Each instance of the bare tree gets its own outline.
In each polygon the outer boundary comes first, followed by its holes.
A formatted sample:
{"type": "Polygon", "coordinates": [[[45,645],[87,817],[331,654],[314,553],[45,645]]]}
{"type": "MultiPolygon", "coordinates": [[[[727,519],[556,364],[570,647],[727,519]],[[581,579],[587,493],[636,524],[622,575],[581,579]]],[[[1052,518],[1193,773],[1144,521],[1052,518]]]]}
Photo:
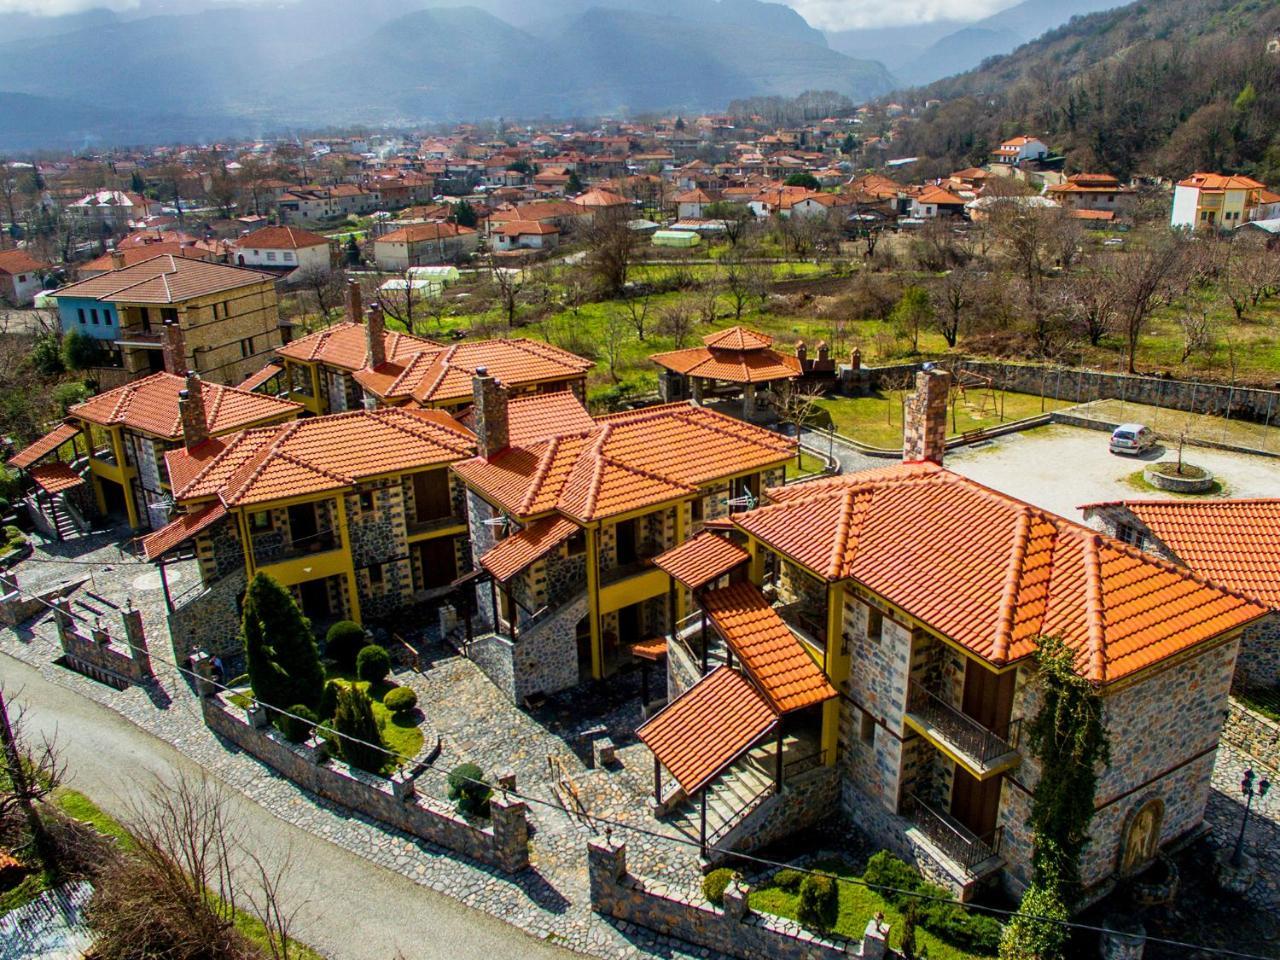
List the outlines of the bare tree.
{"type": "Polygon", "coordinates": [[[509,333],[513,330],[518,309],[521,280],[521,272],[517,269],[500,266],[492,253],[487,257],[488,276],[493,292],[501,307],[504,317],[505,329],[509,333]]]}
{"type": "Polygon", "coordinates": [[[763,304],[767,296],[768,288],[772,275],[768,265],[734,255],[723,260],[725,286],[728,296],[733,307],[735,322],[740,324],[745,307],[754,299],[763,304]]]}
{"type": "Polygon", "coordinates": [[[658,329],[660,333],[673,339],[676,348],[684,347],[693,330],[693,316],[691,310],[682,303],[677,301],[663,309],[658,319],[658,329]]]}
{"type": "Polygon", "coordinates": [[[19,181],[10,159],[4,156],[0,156],[0,200],[3,200],[7,214],[7,220],[11,224],[17,221],[16,205],[15,201],[20,192],[19,181]]]}
{"type": "Polygon", "coordinates": [[[0,744],[3,748],[5,776],[0,781],[0,823],[14,810],[20,810],[25,818],[34,851],[46,868],[56,874],[58,861],[50,835],[38,807],[52,795],[63,779],[65,764],[60,757],[54,740],[43,736],[37,744],[27,730],[25,707],[19,706],[11,715],[3,688],[0,688],[0,744]]]}
{"type": "Polygon", "coordinates": [[[624,306],[632,326],[635,330],[639,341],[645,342],[646,327],[651,301],[650,297],[646,292],[628,297],[624,301],[624,306]]]}
{"type": "Polygon", "coordinates": [[[1140,249],[1130,250],[1116,258],[1117,262],[1114,281],[1117,285],[1117,312],[1126,342],[1127,369],[1129,373],[1136,373],[1136,355],[1138,344],[1153,311],[1169,298],[1171,284],[1183,259],[1185,240],[1178,234],[1155,235],[1140,249]]]}
{"type": "Polygon", "coordinates": [[[630,227],[624,215],[601,212],[595,214],[590,224],[582,230],[581,235],[587,250],[585,265],[601,294],[607,298],[616,297],[625,289],[631,268],[638,254],[637,234],[630,227]]]}
{"type": "Polygon", "coordinates": [[[1214,346],[1214,327],[1209,306],[1199,301],[1185,303],[1179,318],[1183,341],[1180,363],[1184,364],[1194,355],[1198,353],[1208,356],[1212,354],[1214,346]]]}
{"type": "Polygon", "coordinates": [[[292,282],[309,293],[314,300],[317,311],[326,321],[331,311],[342,304],[346,281],[345,272],[318,265],[311,265],[294,272],[292,282]]]}
{"type": "Polygon", "coordinates": [[[1073,326],[1092,346],[1098,346],[1104,337],[1115,328],[1120,293],[1119,286],[1104,271],[1101,263],[1088,263],[1083,271],[1068,282],[1068,290],[1073,326]]]}
{"type": "Polygon", "coordinates": [[[423,299],[419,289],[415,284],[415,280],[411,270],[407,269],[396,278],[403,281],[403,289],[387,288],[378,289],[377,299],[387,317],[402,323],[407,331],[415,333],[415,318],[418,313],[419,300],[423,299]]]}
{"type": "Polygon", "coordinates": [[[960,334],[977,295],[977,289],[982,281],[982,275],[967,267],[957,267],[946,274],[933,292],[940,308],[934,313],[934,323],[949,347],[954,348],[957,344],[960,334]]]}
{"type": "MultiPolygon", "coordinates": [[[[780,422],[790,426],[799,444],[802,429],[815,423],[821,411],[820,403],[823,392],[820,386],[802,384],[794,380],[785,380],[775,385],[771,392],[769,401],[780,422]]],[[[801,463],[802,451],[797,444],[797,464],[801,463]]]]}
{"type": "Polygon", "coordinates": [[[615,384],[619,382],[618,365],[631,330],[629,319],[623,312],[614,309],[606,311],[601,329],[601,343],[608,365],[609,375],[615,384]]]}

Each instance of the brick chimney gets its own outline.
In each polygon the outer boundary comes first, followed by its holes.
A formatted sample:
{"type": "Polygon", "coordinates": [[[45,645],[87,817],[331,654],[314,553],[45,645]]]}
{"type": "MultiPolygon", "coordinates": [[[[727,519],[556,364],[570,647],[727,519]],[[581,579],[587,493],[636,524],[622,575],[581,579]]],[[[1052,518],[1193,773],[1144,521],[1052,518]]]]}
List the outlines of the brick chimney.
{"type": "Polygon", "coordinates": [[[368,309],[366,325],[367,366],[376,367],[386,362],[385,337],[385,322],[383,312],[379,303],[375,301],[368,309]]]}
{"type": "Polygon", "coordinates": [[[860,370],[862,358],[860,348],[856,347],[851,351],[850,358],[850,366],[852,370],[860,370]]]}
{"type": "Polygon", "coordinates": [[[353,279],[348,281],[346,292],[346,319],[351,322],[357,323],[361,322],[363,314],[362,309],[361,289],[358,281],[353,279]]]}
{"type": "Polygon", "coordinates": [[[119,250],[113,250],[111,253],[111,261],[113,269],[122,269],[126,266],[124,253],[119,250]]]}
{"type": "Polygon", "coordinates": [[[478,443],[478,453],[487,460],[509,446],[508,395],[506,388],[486,372],[487,368],[479,367],[473,377],[473,423],[478,443]]]}
{"type": "Polygon", "coordinates": [[[928,368],[916,373],[916,391],[908,397],[905,407],[903,462],[910,463],[927,461],[942,464],[945,452],[948,404],[951,374],[942,369],[928,368]]]}
{"type": "Polygon", "coordinates": [[[162,330],[162,350],[164,370],[169,373],[179,376],[185,376],[188,369],[184,336],[180,324],[172,319],[165,321],[162,330]]]}
{"type": "Polygon", "coordinates": [[[209,438],[209,432],[204,404],[200,378],[195,373],[186,373],[186,387],[179,392],[179,408],[184,444],[188,449],[195,446],[209,438]]]}

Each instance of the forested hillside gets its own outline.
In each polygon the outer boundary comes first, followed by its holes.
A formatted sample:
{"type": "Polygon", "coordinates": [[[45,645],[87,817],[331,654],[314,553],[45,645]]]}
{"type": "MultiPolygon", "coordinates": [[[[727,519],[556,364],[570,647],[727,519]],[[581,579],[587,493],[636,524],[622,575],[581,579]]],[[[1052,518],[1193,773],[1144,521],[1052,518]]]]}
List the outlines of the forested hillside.
{"type": "Polygon", "coordinates": [[[1197,168],[1249,173],[1269,182],[1280,181],[1280,53],[1267,53],[1268,42],[1280,26],[1280,4],[1273,0],[1147,0],[1116,10],[1080,17],[1003,57],[991,59],[978,69],[911,91],[905,98],[912,105],[942,99],[906,129],[900,153],[928,157],[939,174],[985,160],[993,146],[1010,135],[1033,133],[1067,155],[1069,170],[1105,170],[1121,175],[1148,173],[1179,177],[1197,168]]]}

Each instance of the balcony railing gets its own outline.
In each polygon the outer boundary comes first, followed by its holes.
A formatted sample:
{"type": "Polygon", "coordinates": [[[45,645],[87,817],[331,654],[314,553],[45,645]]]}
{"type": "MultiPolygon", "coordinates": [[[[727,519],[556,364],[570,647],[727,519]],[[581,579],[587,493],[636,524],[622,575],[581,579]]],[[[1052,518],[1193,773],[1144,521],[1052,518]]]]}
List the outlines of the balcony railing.
{"type": "Polygon", "coordinates": [[[336,531],[329,529],[304,537],[282,542],[270,543],[261,543],[255,540],[254,547],[254,558],[256,564],[275,563],[300,557],[317,554],[337,549],[339,545],[339,538],[336,531]]]}
{"type": "Polygon", "coordinates": [[[407,524],[407,533],[413,535],[463,525],[465,521],[464,517],[458,513],[452,512],[438,516],[425,518],[416,518],[407,524]]]}
{"type": "Polygon", "coordinates": [[[913,680],[909,682],[908,711],[934,730],[951,745],[982,767],[1017,751],[1008,733],[1002,736],[930,692],[919,682],[913,680]]]}
{"type": "Polygon", "coordinates": [[[644,541],[636,545],[636,558],[631,561],[601,570],[600,575],[601,585],[606,585],[645,572],[653,566],[653,558],[663,553],[666,547],[653,541],[644,541]]]}
{"type": "Polygon", "coordinates": [[[908,794],[904,806],[904,812],[934,845],[951,860],[967,873],[972,873],[976,867],[991,859],[999,856],[1002,831],[998,829],[986,837],[979,837],[952,817],[912,794],[908,794]]]}

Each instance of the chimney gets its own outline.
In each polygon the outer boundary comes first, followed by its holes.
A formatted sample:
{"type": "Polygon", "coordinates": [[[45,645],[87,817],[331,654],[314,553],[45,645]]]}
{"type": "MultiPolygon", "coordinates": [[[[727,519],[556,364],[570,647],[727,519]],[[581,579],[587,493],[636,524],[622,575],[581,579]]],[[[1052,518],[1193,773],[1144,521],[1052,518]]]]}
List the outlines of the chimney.
{"type": "Polygon", "coordinates": [[[178,376],[185,376],[188,369],[184,337],[181,327],[178,322],[170,319],[164,322],[162,333],[162,352],[164,371],[178,376]]]}
{"type": "Polygon", "coordinates": [[[346,313],[348,322],[360,323],[362,319],[361,289],[358,280],[349,280],[346,289],[346,313]]]}
{"type": "Polygon", "coordinates": [[[126,266],[124,253],[119,250],[112,250],[111,257],[112,269],[122,269],[126,266]]]}
{"type": "Polygon", "coordinates": [[[827,363],[830,359],[830,351],[829,346],[825,340],[820,340],[817,345],[818,359],[819,363],[827,363]]]}
{"type": "Polygon", "coordinates": [[[800,360],[802,364],[807,360],[807,345],[803,340],[799,340],[796,345],[795,350],[796,357],[800,360]]]}
{"type": "Polygon", "coordinates": [[[478,453],[487,460],[509,446],[508,403],[507,389],[488,373],[485,367],[476,368],[473,378],[473,424],[478,442],[478,453]]]}
{"type": "Polygon", "coordinates": [[[850,357],[850,365],[851,369],[856,371],[861,369],[861,364],[862,358],[860,348],[856,347],[852,351],[850,357]]]}
{"type": "Polygon", "coordinates": [[[944,370],[933,368],[931,364],[926,364],[926,368],[916,374],[916,391],[908,397],[905,407],[903,461],[907,463],[930,462],[941,464],[944,458],[947,427],[947,413],[951,374],[944,370]]]}
{"type": "Polygon", "coordinates": [[[367,366],[376,367],[386,362],[385,339],[385,323],[382,308],[376,301],[369,307],[366,324],[367,366]]]}
{"type": "Polygon", "coordinates": [[[179,392],[179,408],[184,444],[188,449],[195,446],[209,438],[209,433],[200,379],[196,374],[188,372],[186,376],[186,387],[179,392]]]}

